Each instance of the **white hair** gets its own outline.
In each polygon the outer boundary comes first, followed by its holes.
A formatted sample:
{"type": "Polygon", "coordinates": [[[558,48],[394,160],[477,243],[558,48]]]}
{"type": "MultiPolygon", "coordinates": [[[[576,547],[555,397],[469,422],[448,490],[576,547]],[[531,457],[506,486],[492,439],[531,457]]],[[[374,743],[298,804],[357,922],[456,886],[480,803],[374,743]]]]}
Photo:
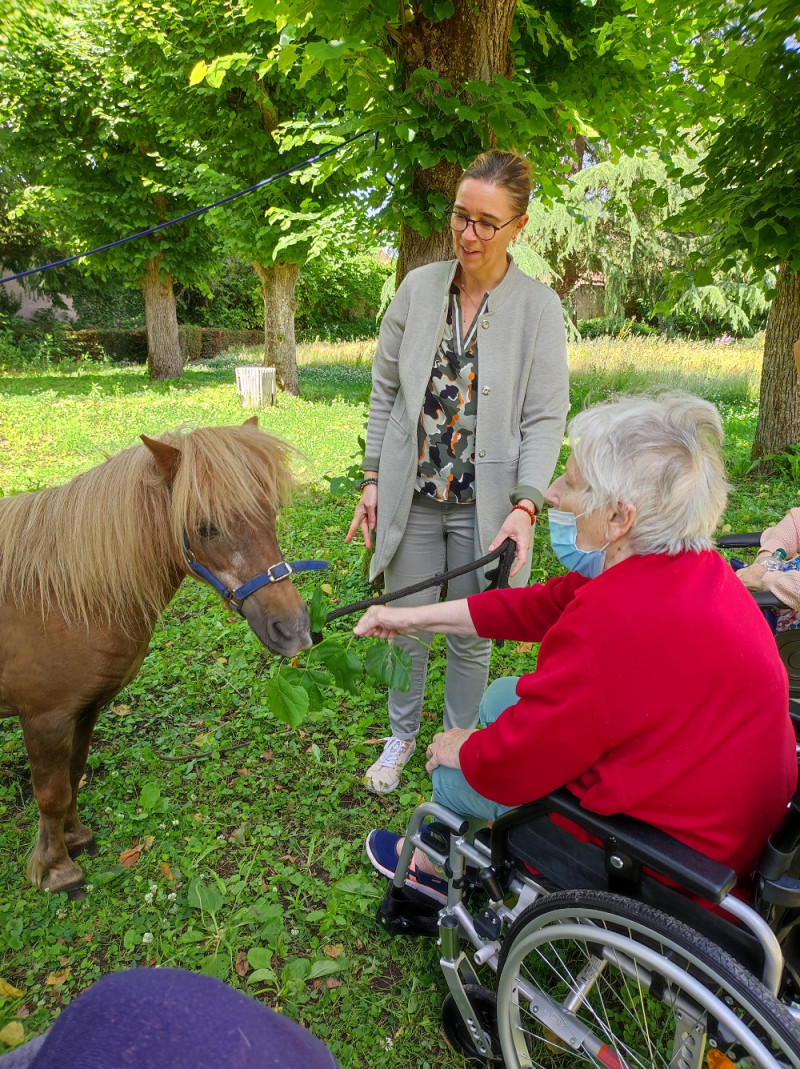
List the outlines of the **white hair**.
{"type": "Polygon", "coordinates": [[[712,546],[712,537],[726,504],[728,490],[721,448],[724,435],[720,416],[713,404],[687,393],[673,392],[653,396],[639,395],[622,396],[583,411],[570,421],[569,434],[574,458],[588,487],[583,496],[582,506],[586,511],[628,503],[636,506],[636,517],[628,538],[634,554],[660,553],[673,555],[686,550],[700,551],[712,546]]]}

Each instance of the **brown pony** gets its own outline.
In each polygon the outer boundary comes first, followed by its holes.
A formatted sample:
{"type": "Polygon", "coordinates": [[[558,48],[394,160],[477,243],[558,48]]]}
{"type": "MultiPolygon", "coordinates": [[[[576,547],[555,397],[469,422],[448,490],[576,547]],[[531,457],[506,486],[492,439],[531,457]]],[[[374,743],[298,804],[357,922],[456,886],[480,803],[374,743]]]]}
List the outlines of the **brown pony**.
{"type": "Polygon", "coordinates": [[[125,451],[62,486],[0,499],[0,717],[17,715],[21,720],[40,817],[37,841],[27,867],[31,883],[58,892],[80,884],[82,869],[69,857],[91,843],[92,832],[77,816],[77,796],[98,711],[138,674],[157,619],[188,573],[220,582],[232,606],[244,616],[259,639],[274,653],[290,656],[311,645],[307,608],[291,583],[270,581],[269,567],[278,565],[277,579],[286,573],[275,534],[275,517],[291,486],[288,445],[260,431],[254,418],[243,425],[170,433],[125,451]],[[230,593],[258,575],[265,582],[242,602],[230,593]]]}

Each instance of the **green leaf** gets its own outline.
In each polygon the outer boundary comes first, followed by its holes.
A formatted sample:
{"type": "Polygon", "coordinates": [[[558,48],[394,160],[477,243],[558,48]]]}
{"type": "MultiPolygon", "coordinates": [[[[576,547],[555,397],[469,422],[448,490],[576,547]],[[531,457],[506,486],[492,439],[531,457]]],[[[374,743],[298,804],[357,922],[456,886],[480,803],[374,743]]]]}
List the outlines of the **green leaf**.
{"type": "Polygon", "coordinates": [[[139,803],[144,810],[151,811],[156,805],[161,797],[161,787],[156,783],[151,782],[144,785],[140,794],[139,803]]]}
{"type": "Polygon", "coordinates": [[[195,64],[190,73],[189,78],[189,86],[196,85],[204,79],[208,70],[208,66],[204,60],[200,60],[195,64]]]}
{"type": "Polygon", "coordinates": [[[266,697],[270,709],[277,719],[296,728],[302,721],[309,708],[309,694],[303,687],[291,683],[279,674],[271,678],[266,688],[266,697]]]}
{"type": "Polygon", "coordinates": [[[342,646],[339,642],[333,639],[327,639],[310,650],[309,659],[320,660],[327,666],[340,688],[351,693],[356,693],[356,684],[363,671],[361,663],[356,655],[342,646]]]}
{"type": "Polygon", "coordinates": [[[336,959],[324,958],[313,962],[311,968],[308,979],[311,980],[340,971],[348,966],[346,959],[342,958],[336,959]]]}
{"type": "Polygon", "coordinates": [[[343,893],[357,895],[364,897],[379,899],[383,897],[384,892],[384,888],[359,876],[353,874],[345,877],[332,885],[332,889],[343,893]]]}
{"type": "Polygon", "coordinates": [[[311,627],[312,631],[321,631],[325,625],[327,613],[327,604],[321,589],[318,585],[313,592],[309,606],[311,627]]]}
{"type": "Polygon", "coordinates": [[[230,961],[227,956],[220,954],[215,954],[205,958],[201,965],[200,969],[200,973],[224,980],[228,978],[230,971],[230,961]]]}
{"type": "Polygon", "coordinates": [[[262,981],[273,982],[277,981],[277,975],[273,969],[269,968],[262,968],[254,971],[247,977],[248,983],[257,983],[262,981]]]}
{"type": "Polygon", "coordinates": [[[260,947],[251,947],[247,954],[247,958],[251,967],[256,970],[268,970],[273,973],[272,964],[273,952],[270,948],[260,947]]]}
{"type": "Polygon", "coordinates": [[[224,903],[224,898],[216,883],[206,883],[200,878],[196,878],[190,882],[188,889],[188,899],[189,905],[212,914],[217,913],[224,903]]]}
{"type": "Polygon", "coordinates": [[[405,649],[385,643],[368,647],[365,659],[365,667],[367,674],[391,689],[405,692],[409,690],[410,684],[411,657],[405,649]]]}

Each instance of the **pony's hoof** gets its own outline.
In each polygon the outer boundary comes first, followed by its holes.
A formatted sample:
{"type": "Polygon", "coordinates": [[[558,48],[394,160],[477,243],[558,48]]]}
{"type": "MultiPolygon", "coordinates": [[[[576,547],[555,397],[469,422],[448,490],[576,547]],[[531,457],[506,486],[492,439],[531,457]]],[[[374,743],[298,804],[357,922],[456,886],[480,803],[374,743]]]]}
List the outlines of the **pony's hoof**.
{"type": "Polygon", "coordinates": [[[62,888],[62,891],[65,892],[70,901],[77,901],[85,899],[87,896],[87,892],[85,884],[83,880],[79,883],[70,887],[62,888]]]}
{"type": "Polygon", "coordinates": [[[68,853],[70,858],[74,858],[78,856],[82,853],[92,856],[98,855],[99,847],[93,838],[83,843],[77,843],[73,846],[68,846],[68,853]]]}
{"type": "Polygon", "coordinates": [[[54,893],[66,892],[72,898],[74,892],[78,891],[82,888],[84,879],[81,867],[74,862],[68,860],[49,870],[46,879],[36,884],[45,890],[54,893]]]}

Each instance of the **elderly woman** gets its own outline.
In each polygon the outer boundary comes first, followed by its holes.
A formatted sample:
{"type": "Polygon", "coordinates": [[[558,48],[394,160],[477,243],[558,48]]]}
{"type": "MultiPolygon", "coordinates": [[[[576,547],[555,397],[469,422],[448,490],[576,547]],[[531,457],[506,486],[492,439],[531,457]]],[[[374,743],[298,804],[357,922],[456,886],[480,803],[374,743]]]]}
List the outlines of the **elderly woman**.
{"type": "MultiPolygon", "coordinates": [[[[533,587],[485,592],[461,601],[410,609],[371,608],[357,624],[355,634],[385,637],[422,630],[541,642],[536,672],[493,682],[481,704],[482,730],[453,729],[435,736],[427,752],[434,799],[462,815],[491,820],[505,810],[566,786],[588,810],[604,814],[626,813],[648,822],[736,870],[746,881],[765,841],[781,819],[798,779],[794,737],[788,714],[787,678],[768,628],[748,592],[710,542],[726,502],[720,416],[711,404],[683,393],[652,397],[627,397],[582,412],[570,424],[571,453],[565,471],[545,494],[552,547],[570,573],[533,587]]],[[[388,832],[371,831],[366,844],[371,863],[388,877],[394,874],[400,838],[388,832]]],[[[418,850],[408,881],[431,897],[442,901],[447,888],[418,850]]]]}
{"type": "MultiPolygon", "coordinates": [[[[345,540],[349,542],[360,529],[369,548],[373,531],[377,532],[370,577],[383,572],[387,591],[395,591],[429,577],[434,571],[465,566],[511,537],[518,547],[511,585],[527,581],[535,518],[561,449],[569,401],[565,327],[560,301],[553,290],[523,274],[508,252],[526,223],[531,184],[528,161],[515,153],[492,150],[474,160],[463,174],[445,218],[452,233],[454,259],[413,269],[404,279],[383,320],[374,361],[361,497],[345,540]]],[[[412,662],[410,690],[389,692],[390,733],[383,751],[365,773],[365,786],[377,794],[396,789],[402,770],[415,751],[423,706],[430,634],[400,639],[412,662]]],[[[474,634],[448,637],[444,711],[444,727],[473,728],[489,673],[490,643],[474,634]]],[[[448,597],[459,600],[479,591],[480,577],[471,571],[449,582],[448,597]]],[[[439,590],[431,588],[403,599],[403,605],[422,605],[439,599],[439,590]]]]}

